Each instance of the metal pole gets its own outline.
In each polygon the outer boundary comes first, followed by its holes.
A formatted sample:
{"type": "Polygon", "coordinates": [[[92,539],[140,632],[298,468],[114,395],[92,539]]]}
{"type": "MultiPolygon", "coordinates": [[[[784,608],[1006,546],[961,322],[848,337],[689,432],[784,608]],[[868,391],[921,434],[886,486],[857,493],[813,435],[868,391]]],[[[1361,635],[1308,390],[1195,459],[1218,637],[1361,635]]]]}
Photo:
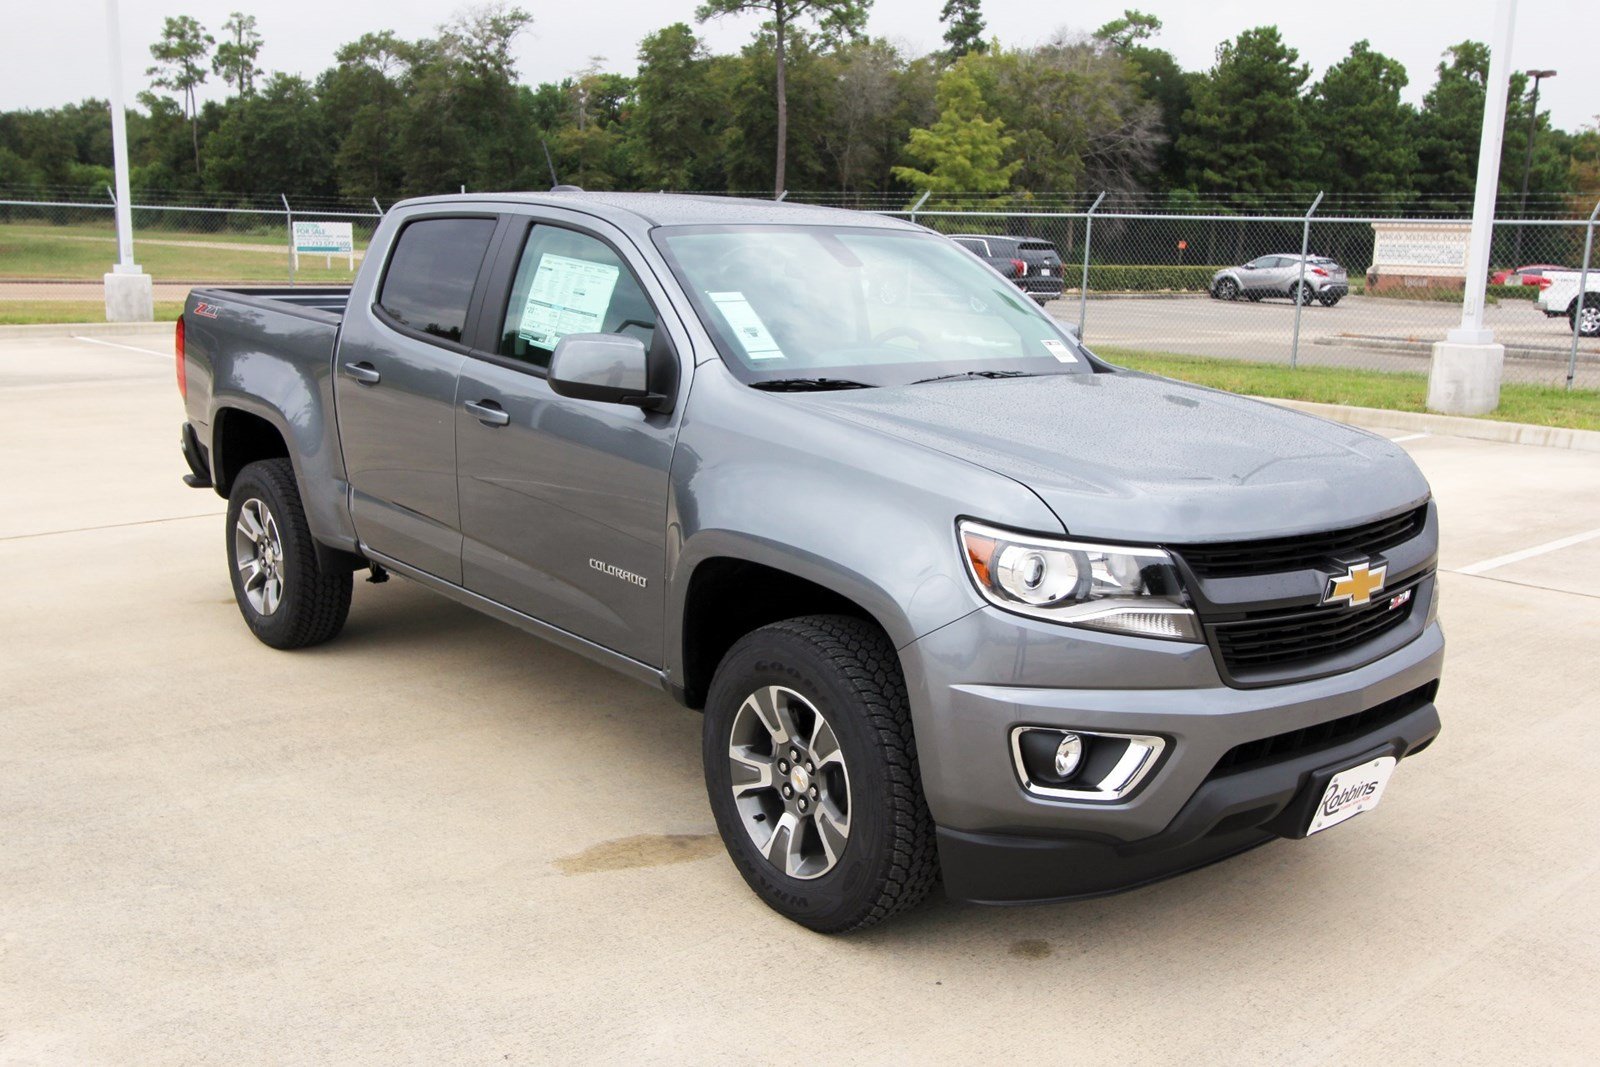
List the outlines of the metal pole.
{"type": "Polygon", "coordinates": [[[291,288],[295,285],[295,271],[296,255],[292,211],[285,195],[280,193],[280,199],[282,200],[286,217],[289,257],[289,284],[291,288]]]}
{"type": "Polygon", "coordinates": [[[131,199],[125,112],[123,98],[123,77],[118,6],[116,0],[106,0],[107,31],[109,46],[110,104],[112,129],[115,192],[114,196],[118,259],[114,270],[118,273],[140,273],[134,259],[131,216],[131,199]]]}
{"type": "Polygon", "coordinates": [[[924,191],[920,197],[910,209],[910,222],[915,224],[918,210],[924,205],[931,195],[931,190],[924,191]]]}
{"type": "Polygon", "coordinates": [[[1299,271],[1295,294],[1296,302],[1290,365],[1291,369],[1297,367],[1298,346],[1300,334],[1302,310],[1304,305],[1306,262],[1309,244],[1309,230],[1311,219],[1324,196],[1323,191],[1319,192],[1303,218],[1302,244],[1299,263],[1299,271]]]}
{"type": "Polygon", "coordinates": [[[379,215],[383,215],[383,209],[375,196],[371,198],[375,209],[379,215]]]}
{"type": "Polygon", "coordinates": [[[775,198],[775,202],[781,202],[785,200],[788,194],[788,190],[784,188],[775,198]]]}
{"type": "MultiPolygon", "coordinates": [[[[1520,194],[1519,217],[1526,218],[1526,202],[1528,196],[1533,158],[1533,150],[1537,119],[1537,108],[1540,83],[1543,78],[1555,76],[1557,72],[1552,70],[1537,70],[1526,72],[1533,78],[1524,172],[1520,194]]],[[[1512,267],[1521,266],[1524,226],[1517,227],[1512,267]]]]}
{"type": "Polygon", "coordinates": [[[1086,321],[1086,305],[1092,233],[1092,223],[1094,213],[1106,196],[1106,191],[1101,191],[1087,212],[1085,218],[1086,228],[1083,249],[1082,272],[1080,290],[1080,301],[1078,325],[1078,340],[1083,340],[1086,321]]]}
{"type": "Polygon", "coordinates": [[[1509,80],[1509,66],[1515,26],[1515,0],[1497,0],[1479,150],[1472,223],[1466,269],[1466,281],[1460,326],[1448,332],[1447,340],[1454,343],[1487,345],[1493,343],[1493,331],[1484,328],[1484,301],[1487,282],[1509,80]]]}
{"type": "Polygon", "coordinates": [[[1577,356],[1583,313],[1587,300],[1587,283],[1590,267],[1596,217],[1600,215],[1600,203],[1598,201],[1587,222],[1583,262],[1580,274],[1578,291],[1572,325],[1573,331],[1566,384],[1566,389],[1571,390],[1574,384],[1577,356]]]}

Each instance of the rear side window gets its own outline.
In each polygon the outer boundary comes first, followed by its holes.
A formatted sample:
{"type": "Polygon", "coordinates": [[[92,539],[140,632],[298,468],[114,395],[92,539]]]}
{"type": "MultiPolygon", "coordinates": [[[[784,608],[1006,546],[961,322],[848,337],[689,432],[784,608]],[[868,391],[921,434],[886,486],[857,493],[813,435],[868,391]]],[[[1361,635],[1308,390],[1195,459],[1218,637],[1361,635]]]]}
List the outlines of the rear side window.
{"type": "Polygon", "coordinates": [[[967,249],[980,255],[987,255],[987,249],[985,243],[979,240],[960,238],[955,238],[956,242],[967,249]]]}
{"type": "Polygon", "coordinates": [[[633,274],[608,245],[593,236],[541,223],[531,229],[518,266],[501,333],[499,355],[548,368],[553,350],[562,337],[575,333],[615,333],[638,338],[649,350],[656,325],[656,313],[633,274]]]}
{"type": "Polygon", "coordinates": [[[408,224],[400,234],[388,266],[378,305],[402,325],[446,340],[461,342],[474,286],[496,224],[494,219],[474,218],[422,219],[408,224]]]}
{"type": "Polygon", "coordinates": [[[1019,243],[1018,250],[1020,251],[1050,253],[1056,253],[1056,249],[1052,244],[1042,241],[1024,241],[1019,243]]]}

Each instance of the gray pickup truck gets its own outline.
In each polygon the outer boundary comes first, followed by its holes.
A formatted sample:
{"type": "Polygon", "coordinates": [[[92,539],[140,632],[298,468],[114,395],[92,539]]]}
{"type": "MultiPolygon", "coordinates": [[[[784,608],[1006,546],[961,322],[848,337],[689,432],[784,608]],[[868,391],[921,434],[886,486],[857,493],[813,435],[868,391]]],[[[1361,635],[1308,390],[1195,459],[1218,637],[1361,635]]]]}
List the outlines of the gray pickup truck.
{"type": "Polygon", "coordinates": [[[196,289],[177,328],[188,482],[227,498],[227,567],[244,621],[265,644],[287,650],[332,639],[346,619],[355,571],[400,575],[658,688],[703,713],[703,758],[710,808],[736,869],[772,909],[817,931],[850,931],[910,908],[940,879],[953,898],[998,903],[1063,899],[1129,888],[1283,838],[1305,838],[1373,806],[1397,762],[1433,741],[1443,639],[1436,617],[1437,516],[1426,481],[1401,449],[1380,437],[1247,399],[1121,369],[1099,359],[1006,279],[950,240],[898,220],[827,209],[722,198],[559,192],[413,199],[387,213],[349,290],[196,289]]]}

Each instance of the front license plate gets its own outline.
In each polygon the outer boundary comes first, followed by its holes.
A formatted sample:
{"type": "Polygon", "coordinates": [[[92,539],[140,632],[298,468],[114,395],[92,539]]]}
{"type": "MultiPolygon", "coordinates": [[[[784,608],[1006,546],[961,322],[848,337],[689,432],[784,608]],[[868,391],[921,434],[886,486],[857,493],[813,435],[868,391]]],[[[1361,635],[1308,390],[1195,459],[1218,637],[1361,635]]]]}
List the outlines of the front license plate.
{"type": "Polygon", "coordinates": [[[1358,814],[1377,807],[1397,762],[1395,757],[1385,756],[1339,772],[1334,775],[1313,814],[1307,830],[1307,836],[1336,825],[1358,814]]]}

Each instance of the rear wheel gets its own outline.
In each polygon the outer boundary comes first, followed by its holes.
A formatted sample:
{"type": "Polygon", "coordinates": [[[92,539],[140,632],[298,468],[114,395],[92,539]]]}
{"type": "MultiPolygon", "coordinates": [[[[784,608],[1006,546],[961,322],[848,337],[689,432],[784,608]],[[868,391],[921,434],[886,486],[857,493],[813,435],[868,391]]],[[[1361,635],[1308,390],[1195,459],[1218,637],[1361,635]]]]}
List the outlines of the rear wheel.
{"type": "Polygon", "coordinates": [[[1216,298],[1223,300],[1230,301],[1237,299],[1239,294],[1239,285],[1233,278],[1223,278],[1216,283],[1213,291],[1216,298]]]}
{"type": "Polygon", "coordinates": [[[230,490],[227,517],[227,553],[236,601],[248,626],[261,641],[275,648],[292,649],[321,643],[334,637],[345,623],[352,597],[352,574],[348,571],[326,572],[319,567],[314,544],[299,497],[290,460],[278,458],[250,463],[237,475],[230,490]]]}
{"type": "Polygon", "coordinates": [[[1341,295],[1334,293],[1324,293],[1318,297],[1319,302],[1326,307],[1333,307],[1341,300],[1341,295]]]}
{"type": "Polygon", "coordinates": [[[1568,315],[1571,328],[1577,331],[1580,337],[1600,337],[1600,294],[1586,294],[1581,310],[1575,301],[1568,315]]]}
{"type": "Polygon", "coordinates": [[[703,756],[710,805],[729,855],[750,887],[777,913],[819,932],[840,933],[872,925],[915,905],[926,896],[938,876],[933,825],[922,795],[905,687],[896,652],[876,625],[845,616],[811,616],[781,622],[757,630],[737,642],[720,663],[707,702],[703,731],[703,756]]]}
{"type": "Polygon", "coordinates": [[[1310,304],[1315,298],[1314,292],[1308,284],[1301,282],[1297,282],[1291,285],[1288,295],[1290,300],[1303,305],[1310,304]]]}

